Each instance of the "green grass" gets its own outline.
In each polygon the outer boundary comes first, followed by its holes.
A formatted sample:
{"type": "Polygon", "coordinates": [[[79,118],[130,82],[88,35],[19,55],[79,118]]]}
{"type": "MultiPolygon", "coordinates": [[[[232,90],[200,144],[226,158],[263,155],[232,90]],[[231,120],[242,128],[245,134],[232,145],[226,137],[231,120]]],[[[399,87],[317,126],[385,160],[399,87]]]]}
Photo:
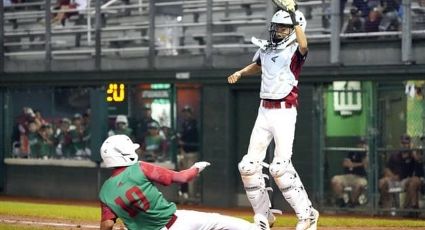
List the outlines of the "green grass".
{"type": "Polygon", "coordinates": [[[56,228],[52,228],[43,226],[38,227],[30,226],[14,225],[0,224],[0,229],[5,230],[52,230],[56,228]]]}
{"type": "Polygon", "coordinates": [[[34,203],[19,202],[11,201],[0,201],[0,214],[7,215],[12,215],[34,217],[39,217],[55,219],[63,219],[79,221],[98,221],[100,218],[100,208],[87,206],[67,205],[48,204],[34,203]]]}
{"type": "MultiPolygon", "coordinates": [[[[94,207],[81,205],[74,205],[31,203],[8,201],[0,201],[0,215],[11,215],[31,217],[69,220],[77,223],[84,222],[89,222],[98,223],[100,216],[100,210],[98,207],[94,207]]],[[[425,220],[399,219],[359,217],[333,216],[322,216],[319,220],[319,226],[328,227],[366,227],[392,227],[425,227],[425,220]]],[[[297,220],[294,215],[279,216],[275,225],[277,227],[288,227],[295,226],[297,220]]],[[[10,230],[47,229],[46,227],[38,228],[39,227],[21,226],[0,224],[0,229],[10,230]]],[[[239,216],[245,219],[252,221],[252,216],[239,216]]],[[[48,229],[55,229],[53,228],[47,228],[48,229]]]]}
{"type": "MultiPolygon", "coordinates": [[[[324,227],[363,227],[366,229],[369,227],[425,227],[425,221],[423,220],[392,219],[380,218],[358,217],[350,217],[342,216],[344,217],[336,216],[321,216],[318,225],[324,227]]],[[[288,227],[295,226],[298,220],[293,216],[284,216],[278,218],[275,226],[288,227]]]]}

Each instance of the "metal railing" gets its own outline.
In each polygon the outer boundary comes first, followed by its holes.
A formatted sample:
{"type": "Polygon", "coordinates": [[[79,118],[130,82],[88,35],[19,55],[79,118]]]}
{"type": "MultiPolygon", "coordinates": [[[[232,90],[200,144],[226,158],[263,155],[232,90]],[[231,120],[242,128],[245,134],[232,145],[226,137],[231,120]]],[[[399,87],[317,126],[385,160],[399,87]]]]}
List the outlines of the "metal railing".
{"type": "MultiPolygon", "coordinates": [[[[2,12],[5,23],[9,20],[34,19],[42,18],[43,16],[63,12],[69,13],[77,12],[87,20],[85,24],[73,25],[68,25],[64,28],[36,26],[22,30],[13,30],[6,28],[0,36],[4,47],[1,55],[10,58],[20,56],[38,56],[43,55],[51,57],[58,54],[79,54],[84,53],[92,55],[95,50],[95,58],[100,59],[100,55],[107,53],[133,51],[149,51],[149,55],[155,55],[159,52],[169,49],[178,50],[193,50],[195,55],[199,49],[204,50],[203,55],[210,56],[214,49],[241,48],[254,48],[255,47],[247,42],[232,42],[217,43],[212,34],[215,28],[231,28],[229,32],[233,32],[249,26],[257,33],[246,34],[247,38],[267,33],[268,18],[250,18],[250,14],[245,16],[239,6],[248,2],[237,0],[204,0],[161,2],[139,0],[128,5],[116,5],[118,0],[112,0],[100,6],[100,1],[89,1],[87,9],[83,10],[51,10],[51,7],[44,7],[45,11],[2,12]],[[152,14],[159,7],[181,7],[183,19],[173,22],[158,23],[160,15],[152,14]],[[158,41],[158,31],[173,28],[181,34],[171,36],[179,36],[180,42],[167,47],[162,46],[158,41]],[[109,16],[129,9],[134,16],[118,16],[110,18],[117,21],[119,25],[102,25],[98,22],[98,28],[92,21],[96,19],[109,16]],[[204,31],[206,44],[196,44],[190,35],[192,31],[204,31]],[[78,39],[85,38],[84,45],[77,47],[69,45],[74,36],[78,39]],[[202,18],[201,22],[188,20],[190,13],[202,18]],[[118,44],[132,44],[129,46],[111,47],[111,43],[118,44]],[[98,42],[93,40],[97,32],[100,36],[98,42]],[[127,17],[132,19],[128,22],[119,22],[127,17]],[[22,42],[22,47],[30,47],[19,49],[18,42],[22,42]],[[99,54],[96,54],[96,46],[100,47],[99,54]],[[129,34],[144,34],[141,36],[130,36],[129,34]],[[183,11],[186,9],[197,10],[193,12],[183,11]],[[108,34],[117,37],[116,39],[107,36],[108,34]],[[44,50],[39,47],[44,42],[44,50]],[[101,8],[99,12],[95,11],[97,7],[101,8]],[[237,18],[232,20],[230,14],[237,18]],[[222,17],[229,18],[222,21],[222,17]],[[144,21],[140,24],[137,20],[144,21]],[[38,50],[33,47],[38,45],[38,50]],[[121,42],[119,36],[123,36],[121,42]],[[186,40],[190,43],[181,42],[186,40]],[[62,40],[57,40],[59,36],[62,40]]],[[[403,61],[409,61],[411,57],[411,40],[416,36],[422,36],[425,30],[407,30],[412,27],[407,25],[412,24],[410,14],[406,13],[403,19],[403,31],[392,31],[364,33],[342,33],[338,24],[342,15],[334,11],[339,7],[337,1],[318,0],[299,2],[299,7],[302,11],[309,7],[313,9],[314,20],[310,20],[306,32],[310,41],[327,40],[331,42],[331,63],[340,61],[339,55],[341,39],[347,39],[360,37],[369,38],[384,36],[398,36],[402,41],[403,47],[402,51],[403,61]],[[323,9],[330,9],[331,27],[326,29],[316,24],[323,15],[330,15],[323,9]]],[[[273,12],[273,7],[269,1],[265,3],[261,1],[254,0],[247,3],[260,8],[256,13],[273,12]]],[[[47,4],[33,3],[35,4],[16,5],[11,8],[33,6],[43,7],[47,4]]],[[[403,0],[403,9],[411,9],[411,0],[403,0]]],[[[45,25],[50,22],[45,21],[45,25]]],[[[242,53],[247,51],[242,49],[242,53]]]]}

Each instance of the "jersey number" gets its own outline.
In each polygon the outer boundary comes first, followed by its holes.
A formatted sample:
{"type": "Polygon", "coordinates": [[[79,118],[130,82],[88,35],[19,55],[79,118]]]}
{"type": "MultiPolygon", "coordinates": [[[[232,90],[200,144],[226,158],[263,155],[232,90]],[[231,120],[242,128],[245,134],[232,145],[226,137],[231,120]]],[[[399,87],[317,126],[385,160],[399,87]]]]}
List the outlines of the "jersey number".
{"type": "Polygon", "coordinates": [[[126,191],[126,197],[128,201],[127,205],[122,198],[118,196],[115,200],[115,203],[128,213],[130,217],[134,217],[135,216],[141,211],[145,212],[145,211],[149,209],[150,205],[149,201],[148,201],[143,193],[140,189],[139,187],[135,186],[126,191]]]}

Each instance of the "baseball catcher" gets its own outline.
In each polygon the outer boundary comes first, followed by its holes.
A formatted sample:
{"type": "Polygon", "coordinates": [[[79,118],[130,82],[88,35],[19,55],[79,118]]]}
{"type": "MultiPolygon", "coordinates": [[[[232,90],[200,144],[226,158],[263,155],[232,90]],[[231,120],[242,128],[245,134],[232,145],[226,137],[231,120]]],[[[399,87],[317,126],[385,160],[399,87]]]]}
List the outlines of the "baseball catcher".
{"type": "Polygon", "coordinates": [[[296,230],[316,230],[319,213],[313,208],[299,176],[294,168],[291,160],[298,104],[298,80],[308,52],[307,40],[304,32],[307,24],[302,12],[297,10],[294,0],[272,0],[279,8],[273,16],[269,30],[269,40],[263,40],[252,37],[252,42],[260,48],[255,54],[252,63],[228,77],[228,83],[235,84],[241,77],[261,73],[262,79],[260,93],[261,100],[256,121],[253,128],[247,153],[238,165],[246,193],[256,215],[261,215],[268,219],[267,223],[255,223],[266,230],[275,222],[275,217],[271,210],[271,205],[262,170],[267,148],[272,139],[276,142],[274,158],[269,167],[269,171],[284,197],[294,210],[298,218],[296,230]]]}

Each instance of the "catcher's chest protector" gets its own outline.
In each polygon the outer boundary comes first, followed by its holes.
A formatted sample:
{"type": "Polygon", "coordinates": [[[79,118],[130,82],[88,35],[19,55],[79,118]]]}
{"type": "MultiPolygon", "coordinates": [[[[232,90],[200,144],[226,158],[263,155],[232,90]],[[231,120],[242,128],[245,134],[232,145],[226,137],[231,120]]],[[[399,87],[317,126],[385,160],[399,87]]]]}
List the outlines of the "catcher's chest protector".
{"type": "Polygon", "coordinates": [[[298,82],[296,79],[294,74],[291,70],[291,65],[293,61],[297,61],[293,57],[298,46],[295,42],[294,44],[284,48],[278,47],[277,49],[273,49],[269,48],[264,50],[260,48],[258,52],[258,58],[260,58],[262,67],[262,81],[261,86],[260,97],[264,99],[280,99],[286,97],[290,93],[294,86],[297,86],[298,82]]]}

